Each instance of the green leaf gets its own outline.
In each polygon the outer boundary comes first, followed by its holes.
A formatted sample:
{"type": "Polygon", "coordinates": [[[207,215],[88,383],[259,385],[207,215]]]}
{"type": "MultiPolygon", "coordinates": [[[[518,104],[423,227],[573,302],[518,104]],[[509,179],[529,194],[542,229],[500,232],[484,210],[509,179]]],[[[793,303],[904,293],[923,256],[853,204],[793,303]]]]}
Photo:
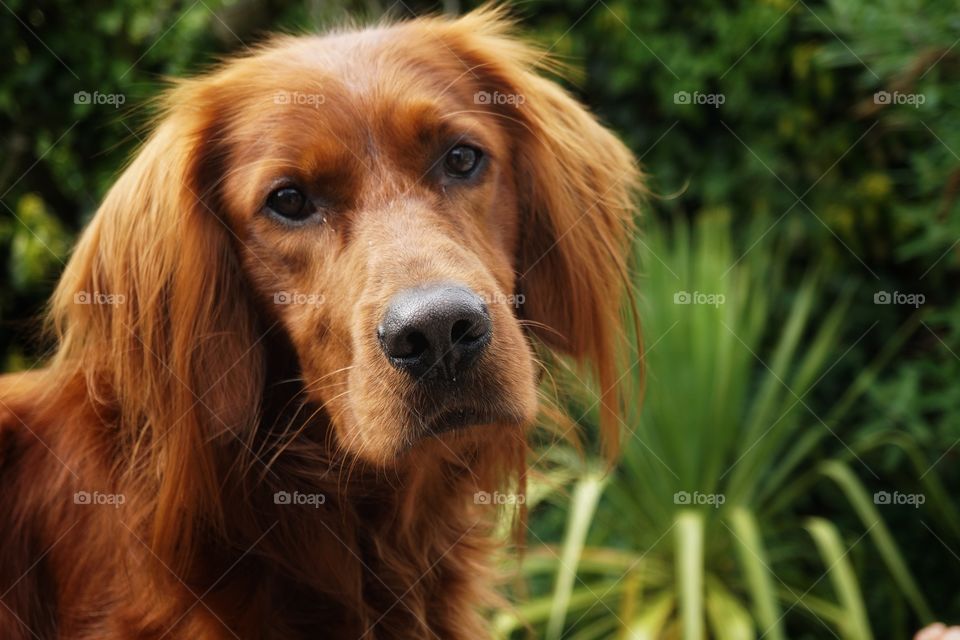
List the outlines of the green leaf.
{"type": "Polygon", "coordinates": [[[740,565],[745,574],[747,585],[750,592],[757,622],[764,637],[773,640],[786,640],[786,635],[783,627],[781,611],[774,595],[774,574],[770,567],[760,533],[758,524],[752,512],[740,507],[732,509],[729,515],[733,536],[739,553],[740,565]]]}
{"type": "Polygon", "coordinates": [[[920,618],[925,621],[933,621],[933,614],[919,587],[913,578],[899,549],[870,495],[847,465],[836,461],[830,461],[822,465],[822,470],[825,475],[835,481],[842,490],[864,524],[868,529],[869,534],[898,586],[920,618]]]}
{"type": "Polygon", "coordinates": [[[757,636],[751,615],[737,598],[716,579],[708,579],[706,587],[706,609],[713,638],[717,640],[755,640],[757,636]]]}
{"type": "Polygon", "coordinates": [[[701,512],[692,510],[685,510],[676,515],[676,564],[679,607],[684,640],[703,640],[704,636],[704,568],[703,564],[704,528],[703,516],[701,512]]]}
{"type": "MultiPolygon", "coordinates": [[[[499,612],[494,618],[493,627],[497,636],[505,636],[528,625],[541,624],[549,618],[554,602],[554,598],[551,594],[526,601],[516,606],[499,612]]],[[[597,595],[613,599],[619,597],[623,590],[623,584],[616,584],[611,586],[591,588],[582,587],[573,591],[568,602],[568,611],[582,611],[592,608],[606,609],[598,604],[597,595]]]]}
{"type": "Polygon", "coordinates": [[[643,611],[630,622],[625,633],[621,636],[622,640],[661,640],[663,631],[674,608],[675,602],[672,592],[665,591],[650,599],[643,611]]]}
{"type": "Polygon", "coordinates": [[[812,518],[807,521],[806,528],[814,540],[827,569],[826,575],[829,576],[844,612],[844,622],[840,628],[843,637],[852,640],[872,640],[873,636],[870,628],[857,577],[847,555],[849,551],[845,547],[835,526],[827,520],[820,518],[812,518]]]}
{"type": "Polygon", "coordinates": [[[566,533],[556,579],[552,606],[545,636],[549,640],[559,639],[562,633],[570,600],[577,574],[577,568],[592,518],[603,489],[605,478],[600,472],[589,472],[577,481],[568,514],[566,533]]]}

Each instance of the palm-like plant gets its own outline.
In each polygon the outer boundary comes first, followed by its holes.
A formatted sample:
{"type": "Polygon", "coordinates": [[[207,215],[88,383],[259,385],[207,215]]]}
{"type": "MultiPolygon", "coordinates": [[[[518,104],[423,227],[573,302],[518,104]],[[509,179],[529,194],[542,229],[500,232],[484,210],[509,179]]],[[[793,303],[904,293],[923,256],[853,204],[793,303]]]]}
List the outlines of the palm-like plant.
{"type": "MultiPolygon", "coordinates": [[[[887,341],[888,348],[842,392],[831,410],[820,415],[811,409],[808,395],[845,354],[839,343],[850,295],[825,306],[816,273],[790,289],[793,299],[776,307],[789,253],[767,241],[738,256],[732,245],[729,224],[721,214],[702,217],[692,231],[680,224],[670,236],[653,228],[643,240],[641,313],[646,341],[647,393],[643,406],[629,407],[622,458],[613,473],[558,446],[546,452],[547,476],[560,474],[572,489],[546,496],[548,503],[570,497],[560,545],[541,544],[536,525],[522,569],[534,593],[542,593],[497,618],[505,635],[531,624],[546,638],[721,638],[787,638],[786,622],[805,613],[820,637],[873,638],[860,584],[849,555],[850,549],[861,544],[885,564],[900,593],[923,621],[932,615],[859,475],[873,473],[860,456],[869,448],[889,442],[910,450],[910,442],[894,437],[859,438],[843,418],[886,359],[896,351],[911,328],[887,341]],[[822,485],[840,489],[865,526],[858,531],[842,531],[826,518],[802,516],[797,504],[822,485]],[[837,453],[824,461],[823,450],[837,453]],[[822,558],[820,570],[810,562],[822,558]]],[[[588,423],[597,393],[569,403],[588,423]]],[[[932,474],[925,477],[927,493],[936,500],[944,495],[932,474]]],[[[956,530],[956,511],[948,502],[939,506],[956,530]]],[[[547,519],[556,515],[548,506],[533,511],[547,519]]]]}

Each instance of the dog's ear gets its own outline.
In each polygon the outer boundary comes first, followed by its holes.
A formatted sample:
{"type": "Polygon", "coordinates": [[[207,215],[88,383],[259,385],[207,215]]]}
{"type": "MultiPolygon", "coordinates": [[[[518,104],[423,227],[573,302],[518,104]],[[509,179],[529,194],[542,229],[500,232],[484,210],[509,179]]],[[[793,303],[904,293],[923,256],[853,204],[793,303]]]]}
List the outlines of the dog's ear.
{"type": "Polygon", "coordinates": [[[524,96],[517,115],[528,127],[518,132],[515,163],[523,217],[517,263],[519,292],[524,295],[523,316],[531,322],[540,339],[592,367],[599,385],[601,425],[608,453],[614,456],[619,440],[621,368],[630,364],[624,362],[624,300],[631,284],[627,266],[634,226],[634,201],[639,176],[633,157],[623,144],[553,82],[531,75],[513,85],[518,97],[524,96]]]}
{"type": "Polygon", "coordinates": [[[513,134],[513,163],[522,213],[517,265],[519,291],[523,296],[522,314],[541,341],[593,368],[600,389],[601,423],[608,452],[614,454],[618,443],[620,403],[619,382],[621,375],[618,355],[623,354],[625,296],[629,291],[628,257],[634,230],[635,200],[641,189],[641,174],[630,150],[560,86],[538,74],[549,62],[543,53],[510,35],[512,27],[501,9],[486,8],[455,21],[448,45],[467,65],[481,95],[491,96],[491,100],[480,100],[477,109],[494,109],[513,134]]]}
{"type": "Polygon", "coordinates": [[[202,95],[202,80],[196,86],[184,85],[170,93],[168,111],[134,160],[110,190],[81,239],[52,300],[51,317],[61,345],[57,357],[61,369],[86,375],[91,395],[105,407],[114,409],[125,447],[123,465],[157,495],[155,512],[143,514],[143,525],[151,527],[155,551],[169,564],[189,550],[198,517],[218,522],[220,473],[215,454],[218,440],[249,437],[257,415],[263,375],[256,318],[245,291],[231,232],[217,211],[215,183],[224,163],[211,141],[216,135],[215,101],[202,95]]]}

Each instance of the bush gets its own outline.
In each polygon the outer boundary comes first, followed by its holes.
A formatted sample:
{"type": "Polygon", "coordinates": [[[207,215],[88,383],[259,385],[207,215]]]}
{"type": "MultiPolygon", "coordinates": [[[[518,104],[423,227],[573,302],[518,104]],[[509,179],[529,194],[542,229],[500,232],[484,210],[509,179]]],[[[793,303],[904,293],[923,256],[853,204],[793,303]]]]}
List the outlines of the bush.
{"type": "MultiPolygon", "coordinates": [[[[729,216],[714,214],[698,218],[692,233],[681,223],[669,240],[654,226],[643,242],[642,319],[649,343],[645,353],[649,374],[647,401],[628,406],[623,457],[615,472],[606,477],[594,463],[574,475],[569,506],[559,493],[549,501],[568,511],[564,528],[537,528],[534,539],[559,543],[559,550],[538,543],[524,568],[538,597],[520,605],[519,615],[501,619],[505,632],[524,622],[543,623],[544,638],[671,637],[682,632],[684,638],[820,637],[825,626],[844,638],[870,638],[872,629],[893,629],[895,637],[909,637],[911,627],[888,613],[908,607],[919,620],[930,621],[932,612],[899,547],[893,540],[885,517],[911,507],[925,518],[946,514],[960,521],[935,472],[928,475],[922,491],[869,491],[856,474],[875,475],[867,455],[881,446],[917,456],[916,442],[891,429],[868,435],[846,417],[878,372],[916,328],[916,320],[904,326],[872,364],[841,388],[835,405],[814,411],[807,400],[835,365],[852,296],[832,300],[827,314],[823,272],[810,273],[794,286],[789,277],[790,249],[779,243],[757,248],[737,264],[741,249],[731,237],[729,216]],[[869,609],[865,597],[872,584],[857,578],[856,559],[881,569],[895,606],[885,610],[869,609]],[[832,522],[814,510],[821,499],[828,502],[839,494],[851,518],[832,522]],[[786,314],[769,302],[787,296],[792,298],[786,314]],[[553,573],[553,586],[539,579],[553,573]]],[[[599,396],[595,390],[571,405],[571,414],[592,423],[599,396]]],[[[565,470],[577,467],[568,451],[545,456],[565,470]]],[[[537,512],[537,522],[555,522],[545,506],[537,512]]]]}

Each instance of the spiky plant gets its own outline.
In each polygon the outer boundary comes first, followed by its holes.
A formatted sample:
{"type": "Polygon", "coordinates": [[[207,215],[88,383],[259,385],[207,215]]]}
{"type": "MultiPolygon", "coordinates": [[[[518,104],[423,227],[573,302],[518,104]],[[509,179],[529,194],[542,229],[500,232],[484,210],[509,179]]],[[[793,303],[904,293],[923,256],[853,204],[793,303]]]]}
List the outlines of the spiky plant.
{"type": "MultiPolygon", "coordinates": [[[[809,395],[845,354],[841,341],[851,295],[827,301],[820,274],[813,273],[791,288],[784,285],[790,253],[770,238],[740,253],[733,246],[728,216],[703,215],[692,229],[680,223],[669,234],[651,228],[641,243],[641,315],[646,344],[647,394],[628,410],[622,456],[614,472],[557,444],[543,453],[547,479],[559,477],[566,490],[533,492],[567,511],[561,534],[553,540],[534,524],[522,570],[533,595],[496,619],[504,635],[521,634],[525,624],[546,640],[603,638],[786,639],[788,621],[826,636],[862,640],[874,637],[859,580],[848,551],[855,546],[886,567],[900,595],[923,621],[932,618],[929,608],[859,475],[872,473],[862,456],[867,449],[886,443],[910,449],[909,441],[888,435],[863,439],[844,417],[912,328],[908,326],[887,341],[887,348],[842,391],[829,411],[814,412],[809,395]],[[840,493],[864,526],[847,531],[799,506],[820,488],[840,493]]],[[[596,388],[570,402],[574,416],[589,424],[599,397],[596,388]]],[[[558,517],[556,505],[533,507],[535,522],[558,517]]],[[[924,479],[929,495],[941,499],[944,494],[931,473],[924,479]]],[[[957,511],[948,502],[937,507],[954,519],[957,511]]]]}

